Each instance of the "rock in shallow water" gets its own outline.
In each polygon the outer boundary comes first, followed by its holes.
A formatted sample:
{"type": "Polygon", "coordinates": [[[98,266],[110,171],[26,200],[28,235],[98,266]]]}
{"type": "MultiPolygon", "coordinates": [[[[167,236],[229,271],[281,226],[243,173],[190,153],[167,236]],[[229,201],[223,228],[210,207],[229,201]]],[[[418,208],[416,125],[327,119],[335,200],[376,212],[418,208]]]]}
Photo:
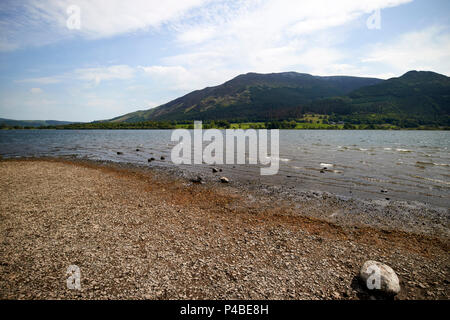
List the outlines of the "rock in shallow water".
{"type": "Polygon", "coordinates": [[[396,274],[392,268],[387,265],[380,262],[376,261],[369,260],[364,263],[360,270],[359,276],[364,285],[365,288],[372,291],[373,290],[383,294],[391,296],[396,295],[400,292],[400,287],[399,280],[396,274]]]}
{"type": "Polygon", "coordinates": [[[203,180],[201,176],[198,176],[194,179],[189,180],[194,183],[202,183],[203,180]]]}

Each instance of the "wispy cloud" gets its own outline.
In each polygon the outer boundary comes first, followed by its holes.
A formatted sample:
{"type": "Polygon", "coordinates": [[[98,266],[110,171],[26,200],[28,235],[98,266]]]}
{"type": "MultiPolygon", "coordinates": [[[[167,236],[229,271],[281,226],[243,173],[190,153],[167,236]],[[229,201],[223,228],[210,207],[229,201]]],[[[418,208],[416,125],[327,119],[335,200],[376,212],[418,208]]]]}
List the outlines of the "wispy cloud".
{"type": "Polygon", "coordinates": [[[182,66],[162,66],[156,65],[154,66],[140,66],[139,69],[143,70],[145,74],[152,78],[154,80],[159,83],[160,86],[168,86],[172,90],[183,90],[187,91],[196,88],[198,89],[211,83],[211,74],[207,74],[206,70],[202,71],[198,69],[194,72],[191,71],[182,66]]]}
{"type": "Polygon", "coordinates": [[[121,80],[133,78],[135,70],[131,67],[127,65],[114,65],[106,67],[86,68],[81,68],[74,71],[75,76],[79,79],[84,80],[91,81],[98,85],[101,81],[108,80],[123,79],[121,80]]]}
{"type": "Polygon", "coordinates": [[[32,94],[39,94],[43,92],[44,91],[40,88],[31,88],[30,91],[32,94]]]}
{"type": "Polygon", "coordinates": [[[16,83],[28,83],[47,84],[51,84],[58,83],[62,81],[63,76],[58,75],[56,76],[38,77],[21,79],[13,81],[16,83]]]}
{"type": "Polygon", "coordinates": [[[198,10],[188,12],[183,20],[172,21],[171,27],[176,31],[176,42],[183,53],[163,58],[160,65],[148,68],[156,78],[173,79],[173,85],[180,88],[180,79],[191,79],[183,84],[191,89],[222,82],[237,74],[250,71],[263,72],[274,72],[296,70],[318,74],[328,74],[343,73],[347,71],[361,72],[346,62],[349,56],[334,45],[336,40],[327,35],[327,31],[349,23],[363,16],[371,14],[374,10],[401,5],[411,0],[332,1],[328,0],[303,1],[295,0],[250,0],[248,1],[216,1],[209,3],[198,10]]]}
{"type": "Polygon", "coordinates": [[[135,0],[131,1],[113,0],[43,0],[39,1],[29,0],[18,1],[10,0],[0,1],[0,10],[3,14],[0,24],[1,35],[0,40],[0,51],[11,51],[26,46],[39,46],[76,36],[92,39],[98,39],[153,28],[159,28],[165,23],[181,18],[184,13],[191,9],[203,4],[207,0],[167,0],[163,1],[155,0],[135,0]],[[66,10],[73,5],[78,6],[80,10],[80,30],[67,28],[67,21],[70,15],[66,10]]]}
{"type": "Polygon", "coordinates": [[[367,64],[386,66],[391,70],[401,73],[414,69],[423,70],[432,70],[442,73],[450,74],[450,35],[448,27],[431,26],[423,30],[410,32],[401,35],[395,38],[392,42],[386,43],[380,43],[370,46],[369,53],[362,61],[367,64]]]}
{"type": "Polygon", "coordinates": [[[27,78],[14,81],[17,83],[35,83],[45,85],[58,83],[69,80],[77,80],[86,81],[96,85],[100,84],[102,81],[117,80],[124,80],[133,78],[136,71],[136,69],[127,65],[114,65],[110,66],[106,66],[85,68],[78,68],[63,74],[59,74],[50,76],[33,78],[27,78]]]}

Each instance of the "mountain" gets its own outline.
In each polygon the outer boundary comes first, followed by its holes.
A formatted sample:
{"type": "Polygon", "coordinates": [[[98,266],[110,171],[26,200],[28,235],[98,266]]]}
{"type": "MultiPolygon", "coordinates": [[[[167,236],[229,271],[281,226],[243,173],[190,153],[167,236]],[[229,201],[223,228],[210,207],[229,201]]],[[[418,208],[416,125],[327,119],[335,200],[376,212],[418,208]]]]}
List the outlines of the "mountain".
{"type": "Polygon", "coordinates": [[[345,95],[360,88],[381,83],[382,79],[341,76],[334,76],[322,77],[293,72],[267,74],[249,73],[237,76],[224,84],[195,91],[153,109],[134,112],[109,120],[115,122],[127,122],[171,120],[201,120],[224,119],[230,120],[237,119],[263,120],[296,116],[299,106],[309,104],[316,100],[325,98],[345,95]]]}
{"type": "Polygon", "coordinates": [[[0,126],[8,126],[12,127],[16,126],[25,127],[35,127],[55,125],[62,125],[71,124],[75,122],[62,121],[52,120],[16,120],[0,118],[0,126]]]}
{"type": "Polygon", "coordinates": [[[450,126],[450,78],[444,75],[427,71],[410,71],[401,76],[385,80],[370,78],[339,76],[322,77],[293,72],[265,74],[250,73],[238,76],[224,84],[195,91],[153,109],[134,112],[109,120],[113,122],[169,121],[206,120],[253,121],[269,121],[287,119],[299,119],[306,113],[329,115],[331,121],[343,121],[353,124],[379,124],[388,123],[402,127],[414,127],[419,125],[450,126]]]}

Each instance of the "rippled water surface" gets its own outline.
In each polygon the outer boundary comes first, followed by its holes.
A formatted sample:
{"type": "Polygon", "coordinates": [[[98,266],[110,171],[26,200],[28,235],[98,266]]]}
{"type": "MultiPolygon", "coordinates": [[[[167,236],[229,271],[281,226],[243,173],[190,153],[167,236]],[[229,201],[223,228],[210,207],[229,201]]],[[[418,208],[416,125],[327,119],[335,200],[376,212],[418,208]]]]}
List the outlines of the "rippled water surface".
{"type": "MultiPolygon", "coordinates": [[[[410,131],[280,130],[280,171],[276,177],[259,177],[259,170],[253,166],[225,166],[231,175],[269,183],[291,185],[299,188],[329,191],[348,196],[358,194],[365,197],[370,197],[417,200],[449,208],[450,174],[450,131],[410,131]],[[381,194],[380,189],[385,189],[389,192],[381,194]]],[[[167,161],[154,161],[160,165],[170,165],[170,152],[175,143],[170,141],[171,130],[82,130],[78,131],[64,130],[1,130],[0,135],[0,153],[4,158],[28,156],[64,156],[71,155],[98,160],[109,160],[148,165],[147,159],[152,156],[158,159],[163,154],[167,161]],[[117,155],[117,151],[122,151],[123,155],[117,155]]],[[[188,170],[194,170],[192,166],[184,166],[188,170]]]]}

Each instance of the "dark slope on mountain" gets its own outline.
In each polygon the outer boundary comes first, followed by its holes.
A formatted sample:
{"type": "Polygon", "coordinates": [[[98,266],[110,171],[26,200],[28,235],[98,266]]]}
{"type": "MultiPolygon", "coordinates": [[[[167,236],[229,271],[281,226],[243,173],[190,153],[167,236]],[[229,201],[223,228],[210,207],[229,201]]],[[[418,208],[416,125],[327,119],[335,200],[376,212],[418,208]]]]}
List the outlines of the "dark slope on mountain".
{"type": "Polygon", "coordinates": [[[298,106],[307,105],[318,99],[344,95],[362,87],[383,82],[379,79],[342,76],[321,77],[312,75],[292,72],[264,74],[251,73],[240,75],[221,85],[198,90],[153,109],[135,112],[118,117],[111,120],[117,122],[132,122],[154,120],[181,120],[238,119],[252,119],[250,120],[281,118],[295,116],[298,106]]]}
{"type": "Polygon", "coordinates": [[[351,93],[349,96],[352,100],[352,104],[362,108],[366,105],[373,104],[380,107],[379,113],[404,113],[420,115],[435,114],[450,114],[450,78],[437,73],[425,71],[411,71],[398,78],[393,78],[385,81],[377,85],[361,88],[351,93]]]}
{"type": "Polygon", "coordinates": [[[373,120],[378,119],[380,124],[383,122],[394,123],[389,120],[398,119],[412,119],[422,124],[439,124],[448,125],[450,113],[450,78],[443,75],[432,72],[424,71],[410,71],[400,77],[387,80],[375,85],[363,87],[352,92],[346,96],[321,99],[315,101],[307,106],[302,107],[303,112],[311,112],[325,114],[352,115],[353,119],[361,119],[370,117],[373,120]]]}

